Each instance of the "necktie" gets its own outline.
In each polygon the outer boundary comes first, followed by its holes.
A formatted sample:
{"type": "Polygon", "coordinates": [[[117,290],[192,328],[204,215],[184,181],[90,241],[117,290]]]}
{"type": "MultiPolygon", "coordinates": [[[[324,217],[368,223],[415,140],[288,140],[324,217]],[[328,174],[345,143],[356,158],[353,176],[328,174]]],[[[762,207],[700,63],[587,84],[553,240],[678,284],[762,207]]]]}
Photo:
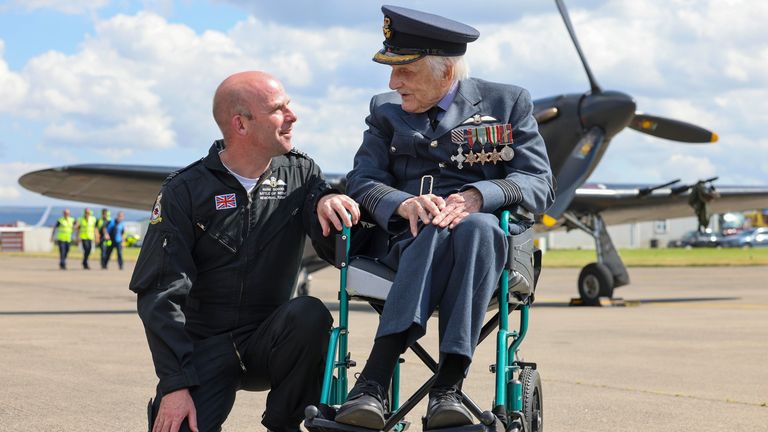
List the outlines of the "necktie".
{"type": "Polygon", "coordinates": [[[431,108],[427,111],[427,113],[430,123],[430,125],[433,130],[436,129],[437,125],[439,124],[438,115],[442,110],[443,109],[436,105],[431,108]]]}

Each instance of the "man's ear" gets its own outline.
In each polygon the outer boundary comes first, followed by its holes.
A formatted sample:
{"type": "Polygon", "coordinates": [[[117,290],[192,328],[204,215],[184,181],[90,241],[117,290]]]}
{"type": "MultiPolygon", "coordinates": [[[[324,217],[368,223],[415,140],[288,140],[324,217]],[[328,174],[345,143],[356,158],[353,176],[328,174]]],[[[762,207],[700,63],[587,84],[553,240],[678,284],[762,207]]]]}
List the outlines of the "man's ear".
{"type": "Polygon", "coordinates": [[[240,135],[246,135],[247,129],[245,123],[241,115],[234,115],[231,119],[231,124],[232,130],[236,133],[240,135]]]}
{"type": "Polygon", "coordinates": [[[452,82],[454,77],[455,72],[455,68],[453,64],[448,65],[444,70],[443,75],[443,80],[448,82],[452,82]]]}

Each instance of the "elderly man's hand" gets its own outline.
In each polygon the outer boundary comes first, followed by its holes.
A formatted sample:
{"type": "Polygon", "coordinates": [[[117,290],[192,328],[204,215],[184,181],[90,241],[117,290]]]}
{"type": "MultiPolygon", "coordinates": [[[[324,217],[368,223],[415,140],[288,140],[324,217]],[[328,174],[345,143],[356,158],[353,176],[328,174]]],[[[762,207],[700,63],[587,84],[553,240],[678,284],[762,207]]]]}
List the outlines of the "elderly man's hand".
{"type": "Polygon", "coordinates": [[[450,230],[458,224],[471,213],[478,212],[482,208],[483,200],[482,196],[478,190],[474,188],[470,188],[465,191],[450,195],[445,200],[446,205],[436,217],[432,219],[432,224],[436,225],[442,228],[448,227],[450,230]]]}
{"type": "Polygon", "coordinates": [[[347,196],[342,194],[329,194],[324,196],[318,201],[317,208],[318,219],[322,229],[323,235],[327,237],[331,231],[331,226],[340,231],[343,225],[349,227],[359,222],[360,214],[359,206],[354,200],[347,196]]]}
{"type": "Polygon", "coordinates": [[[429,224],[433,218],[440,214],[442,210],[446,205],[446,201],[443,198],[433,194],[427,194],[409,198],[402,202],[397,209],[397,214],[403,218],[409,221],[411,234],[415,237],[418,232],[418,223],[420,219],[425,224],[429,224]]]}
{"type": "Polygon", "coordinates": [[[152,432],[178,432],[185,418],[188,419],[189,428],[194,432],[198,431],[195,406],[188,389],[184,388],[164,395],[161,400],[160,404],[152,432]]]}

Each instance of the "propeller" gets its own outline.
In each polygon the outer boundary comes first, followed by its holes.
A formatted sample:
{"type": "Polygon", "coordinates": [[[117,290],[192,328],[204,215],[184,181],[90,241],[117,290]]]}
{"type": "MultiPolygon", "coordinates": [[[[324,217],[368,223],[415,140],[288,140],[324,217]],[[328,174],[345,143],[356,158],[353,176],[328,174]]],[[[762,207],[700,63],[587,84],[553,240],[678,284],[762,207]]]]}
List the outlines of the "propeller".
{"type": "MultiPolygon", "coordinates": [[[[583,121],[583,126],[587,128],[597,125],[602,125],[609,139],[625,127],[628,126],[640,132],[658,137],[681,142],[696,143],[706,143],[718,141],[717,134],[693,124],[657,116],[636,112],[633,116],[625,111],[631,106],[634,113],[634,102],[630,96],[617,92],[604,92],[599,85],[593,74],[580,45],[563,0],[555,0],[557,7],[580,59],[589,81],[592,93],[585,98],[581,108],[582,121],[590,110],[588,103],[592,101],[599,101],[593,105],[599,107],[600,115],[603,119],[603,123],[583,121]],[[610,114],[602,109],[607,106],[603,99],[612,99],[611,103],[621,110],[610,114]],[[609,95],[611,93],[611,97],[602,98],[609,95]]],[[[540,124],[555,118],[558,113],[536,113],[538,121],[541,116],[540,124]]]]}
{"type": "Polygon", "coordinates": [[[605,142],[605,133],[600,127],[593,127],[582,137],[578,144],[571,153],[563,165],[557,178],[558,186],[555,201],[551,208],[547,211],[546,215],[556,221],[562,215],[571,203],[578,187],[582,185],[591,172],[588,167],[592,165],[593,160],[601,153],[601,149],[605,142]]]}
{"type": "Polygon", "coordinates": [[[715,142],[719,139],[717,134],[695,125],[685,122],[637,112],[629,125],[629,127],[640,132],[658,137],[676,141],[692,143],[706,143],[715,142]]]}
{"type": "Polygon", "coordinates": [[[583,53],[577,38],[566,8],[562,0],[556,0],[557,7],[579,56],[589,80],[592,92],[593,93],[597,93],[601,92],[601,89],[592,73],[585,56],[583,53]]]}
{"type": "Polygon", "coordinates": [[[720,177],[716,176],[708,179],[702,180],[694,184],[683,185],[672,188],[671,193],[675,195],[683,193],[687,191],[698,184],[709,184],[714,188],[714,185],[711,185],[711,183],[717,180],[720,177]]]}
{"type": "Polygon", "coordinates": [[[660,189],[667,187],[680,182],[682,180],[680,179],[676,179],[669,182],[659,185],[651,187],[645,187],[638,190],[638,195],[641,197],[649,195],[654,191],[660,189]]]}

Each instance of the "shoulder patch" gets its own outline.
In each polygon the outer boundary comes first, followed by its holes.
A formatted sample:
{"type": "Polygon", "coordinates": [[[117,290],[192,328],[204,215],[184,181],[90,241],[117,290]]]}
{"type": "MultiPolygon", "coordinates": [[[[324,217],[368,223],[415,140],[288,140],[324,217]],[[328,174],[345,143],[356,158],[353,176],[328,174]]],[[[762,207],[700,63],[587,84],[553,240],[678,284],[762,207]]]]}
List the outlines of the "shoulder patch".
{"type": "Polygon", "coordinates": [[[162,207],[161,202],[162,197],[163,193],[161,191],[157,197],[156,201],[153,207],[151,217],[150,215],[149,223],[153,225],[162,222],[161,207],[162,207]]]}
{"type": "Polygon", "coordinates": [[[188,170],[201,163],[204,159],[205,158],[201,158],[185,167],[175,171],[171,172],[165,179],[162,184],[162,186],[164,186],[170,182],[173,178],[182,173],[188,170]]]}

